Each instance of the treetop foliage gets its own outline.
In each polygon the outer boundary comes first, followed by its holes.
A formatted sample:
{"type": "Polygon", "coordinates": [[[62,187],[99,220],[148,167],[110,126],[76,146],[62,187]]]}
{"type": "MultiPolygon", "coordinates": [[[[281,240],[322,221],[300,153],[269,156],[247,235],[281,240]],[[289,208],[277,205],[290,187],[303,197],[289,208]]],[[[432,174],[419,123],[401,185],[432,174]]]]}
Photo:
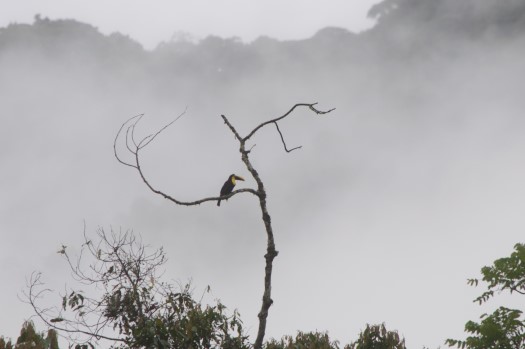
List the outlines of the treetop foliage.
{"type": "Polygon", "coordinates": [[[151,251],[131,232],[115,232],[107,233],[102,229],[98,230],[98,239],[93,240],[86,237],[79,256],[75,259],[69,256],[66,246],[57,252],[64,256],[78,285],[69,289],[62,297],[61,305],[51,308],[44,308],[39,305],[47,290],[43,289],[39,274],[32,276],[26,296],[36,313],[45,324],[65,335],[69,335],[69,341],[78,345],[82,348],[92,348],[101,340],[109,341],[114,348],[170,348],[177,349],[222,348],[243,349],[249,346],[238,311],[230,315],[220,301],[206,305],[193,299],[188,285],[178,288],[161,280],[161,269],[166,260],[163,249],[151,251]]]}
{"type": "MultiPolygon", "coordinates": [[[[521,310],[511,309],[501,306],[491,314],[483,314],[479,323],[472,321],[466,322],[465,331],[471,335],[464,340],[447,339],[446,344],[460,348],[477,349],[522,349],[525,345],[525,321],[521,310]]],[[[525,294],[525,245],[520,243],[514,246],[514,252],[508,257],[498,259],[490,266],[486,266],[481,269],[482,280],[488,289],[473,301],[481,305],[502,292],[525,294]]],[[[472,286],[479,286],[480,279],[468,279],[468,284],[472,286]]]]}
{"type": "MultiPolygon", "coordinates": [[[[520,294],[525,294],[525,244],[516,244],[514,247],[515,251],[508,257],[501,258],[495,261],[492,266],[486,266],[481,269],[481,272],[483,276],[482,281],[487,283],[487,291],[485,292],[474,300],[480,304],[487,302],[490,298],[494,296],[495,292],[499,293],[505,291],[507,291],[511,293],[516,292],[520,294]]],[[[476,279],[469,279],[468,282],[471,285],[477,286],[480,280],[476,279]]]]}
{"type": "Polygon", "coordinates": [[[384,324],[376,325],[371,325],[367,324],[365,329],[359,335],[356,341],[341,347],[338,341],[331,341],[327,332],[303,332],[299,331],[295,338],[291,336],[285,336],[279,341],[273,339],[267,342],[265,349],[346,349],[406,349],[405,340],[398,335],[397,331],[388,331],[384,324]]]}
{"type": "Polygon", "coordinates": [[[264,349],[304,349],[308,348],[329,349],[339,349],[338,341],[331,341],[327,333],[315,332],[307,332],[307,333],[299,331],[295,338],[291,336],[285,336],[279,340],[272,339],[267,342],[264,349]]]}
{"type": "Polygon", "coordinates": [[[23,325],[18,338],[14,346],[10,340],[6,341],[3,337],[0,337],[0,349],[57,349],[59,348],[58,344],[57,333],[55,330],[51,329],[47,331],[47,336],[44,336],[44,333],[37,333],[34,326],[33,322],[29,321],[25,321],[23,325]]]}
{"type": "MultiPolygon", "coordinates": [[[[69,287],[61,299],[60,305],[53,308],[38,306],[49,290],[43,288],[39,275],[33,275],[26,296],[39,318],[51,329],[46,339],[35,331],[31,322],[25,324],[16,345],[33,342],[51,349],[58,348],[55,330],[66,336],[73,347],[80,349],[93,349],[102,340],[108,341],[113,348],[204,349],[216,348],[227,349],[251,349],[239,312],[228,313],[226,308],[220,301],[206,305],[192,298],[189,286],[176,288],[162,281],[160,268],[166,260],[163,250],[152,250],[144,245],[131,231],[106,233],[101,227],[95,240],[86,237],[78,257],[72,259],[64,245],[57,253],[63,256],[70,267],[73,277],[79,282],[76,288],[69,287]]],[[[343,347],[345,349],[406,349],[404,341],[396,331],[386,331],[385,324],[377,325],[367,325],[356,341],[343,347]]],[[[340,349],[339,342],[330,340],[327,333],[313,332],[300,332],[294,337],[286,336],[279,340],[271,339],[262,346],[267,349],[340,349]]],[[[2,339],[0,349],[11,349],[11,344],[2,339]]]]}
{"type": "Polygon", "coordinates": [[[379,325],[367,325],[364,331],[360,333],[358,340],[350,345],[345,347],[345,349],[406,349],[405,340],[398,335],[397,331],[387,331],[384,324],[379,325]]]}

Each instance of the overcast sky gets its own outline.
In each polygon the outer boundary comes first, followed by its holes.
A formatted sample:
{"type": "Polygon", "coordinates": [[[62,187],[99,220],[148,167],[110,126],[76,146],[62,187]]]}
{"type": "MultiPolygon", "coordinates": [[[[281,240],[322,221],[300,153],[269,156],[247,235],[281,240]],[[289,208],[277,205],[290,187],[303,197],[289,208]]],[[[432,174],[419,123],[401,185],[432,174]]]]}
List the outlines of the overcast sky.
{"type": "Polygon", "coordinates": [[[317,30],[327,26],[336,26],[355,31],[359,31],[369,27],[374,23],[366,17],[367,10],[378,0],[336,0],[314,1],[290,0],[286,1],[272,0],[265,1],[255,0],[225,0],[221,1],[207,0],[157,0],[153,1],[137,0],[86,1],[72,0],[24,0],[18,1],[0,0],[0,26],[5,26],[12,22],[23,22],[32,23],[35,13],[52,19],[69,18],[92,24],[105,34],[117,31],[130,36],[142,43],[147,48],[153,48],[161,41],[169,40],[175,32],[179,31],[191,33],[199,39],[211,34],[223,37],[239,37],[246,41],[251,41],[259,36],[264,35],[280,39],[299,39],[311,37],[317,30]]]}

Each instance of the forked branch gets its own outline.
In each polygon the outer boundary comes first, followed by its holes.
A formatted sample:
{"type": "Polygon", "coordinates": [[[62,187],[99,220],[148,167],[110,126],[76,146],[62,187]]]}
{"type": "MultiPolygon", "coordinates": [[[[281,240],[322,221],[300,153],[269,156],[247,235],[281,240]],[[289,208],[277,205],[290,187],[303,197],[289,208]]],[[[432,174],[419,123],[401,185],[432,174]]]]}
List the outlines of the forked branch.
{"type": "Polygon", "coordinates": [[[264,289],[261,308],[258,315],[259,321],[258,333],[254,345],[254,349],[262,349],[269,309],[273,303],[271,296],[271,285],[273,265],[273,260],[278,254],[275,245],[272,225],[270,216],[267,208],[266,197],[267,197],[264,184],[259,175],[251,163],[249,157],[252,148],[246,150],[246,142],[260,130],[265,126],[274,123],[277,128],[286,151],[290,152],[299,147],[288,150],[284,141],[284,138],[278,126],[278,122],[282,120],[292,113],[298,107],[307,107],[312,111],[319,115],[323,115],[335,110],[335,108],[325,111],[318,110],[315,106],[317,103],[310,104],[300,103],[293,106],[290,110],[280,117],[264,122],[257,126],[243,139],[225,115],[220,116],[239,142],[240,148],[241,158],[247,169],[255,180],[258,186],[257,190],[263,221],[267,235],[267,250],[265,256],[265,266],[264,289]]]}
{"type": "Polygon", "coordinates": [[[277,122],[282,120],[291,114],[296,108],[301,107],[309,107],[310,110],[314,112],[318,115],[322,115],[327,114],[335,110],[337,108],[333,108],[326,111],[322,111],[318,110],[315,106],[319,103],[309,103],[311,104],[303,103],[299,103],[294,105],[291,109],[281,116],[274,119],[272,119],[262,123],[253,129],[247,136],[242,139],[246,141],[252,137],[258,130],[267,125],[273,123],[277,123],[277,122]]]}

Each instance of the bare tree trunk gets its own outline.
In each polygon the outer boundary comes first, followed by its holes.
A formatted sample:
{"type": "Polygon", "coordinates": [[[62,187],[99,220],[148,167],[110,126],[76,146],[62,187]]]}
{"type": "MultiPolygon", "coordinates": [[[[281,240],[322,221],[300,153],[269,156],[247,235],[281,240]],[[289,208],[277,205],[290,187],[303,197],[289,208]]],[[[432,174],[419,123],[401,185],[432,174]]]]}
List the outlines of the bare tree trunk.
{"type": "Polygon", "coordinates": [[[273,264],[274,258],[278,255],[278,251],[276,251],[275,246],[273,231],[271,224],[271,219],[267,209],[266,200],[266,193],[264,185],[257,172],[250,163],[248,155],[249,151],[245,151],[245,141],[241,141],[240,151],[242,155],[242,159],[248,170],[256,181],[258,185],[257,191],[259,199],[262,215],[262,219],[264,223],[267,235],[267,251],[264,257],[266,261],[265,267],[264,288],[261,309],[258,315],[259,321],[259,326],[257,336],[254,345],[254,349],[261,349],[266,331],[266,325],[269,309],[273,302],[271,298],[271,283],[273,264]]]}
{"type": "Polygon", "coordinates": [[[267,252],[264,257],[266,261],[265,269],[264,288],[264,293],[262,299],[262,304],[261,309],[258,315],[259,321],[259,326],[256,340],[254,344],[254,349],[261,349],[266,329],[266,324],[268,315],[268,311],[273,302],[271,298],[271,283],[273,263],[274,258],[278,255],[278,250],[276,252],[270,216],[267,211],[266,204],[266,195],[263,188],[263,195],[260,196],[260,203],[263,214],[263,218],[267,234],[267,252]]]}

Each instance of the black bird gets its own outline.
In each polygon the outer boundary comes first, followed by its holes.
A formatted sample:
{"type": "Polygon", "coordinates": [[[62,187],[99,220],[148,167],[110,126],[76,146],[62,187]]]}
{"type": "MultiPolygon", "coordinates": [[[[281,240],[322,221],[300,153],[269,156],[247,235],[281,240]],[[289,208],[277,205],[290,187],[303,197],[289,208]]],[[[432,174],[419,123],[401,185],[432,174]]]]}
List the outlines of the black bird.
{"type": "MultiPolygon", "coordinates": [[[[232,192],[236,184],[236,180],[239,180],[244,181],[244,178],[241,177],[234,174],[233,174],[229,176],[227,180],[222,187],[220,192],[220,196],[223,196],[228,194],[232,192]]],[[[216,206],[220,206],[221,199],[219,199],[216,206]]]]}

